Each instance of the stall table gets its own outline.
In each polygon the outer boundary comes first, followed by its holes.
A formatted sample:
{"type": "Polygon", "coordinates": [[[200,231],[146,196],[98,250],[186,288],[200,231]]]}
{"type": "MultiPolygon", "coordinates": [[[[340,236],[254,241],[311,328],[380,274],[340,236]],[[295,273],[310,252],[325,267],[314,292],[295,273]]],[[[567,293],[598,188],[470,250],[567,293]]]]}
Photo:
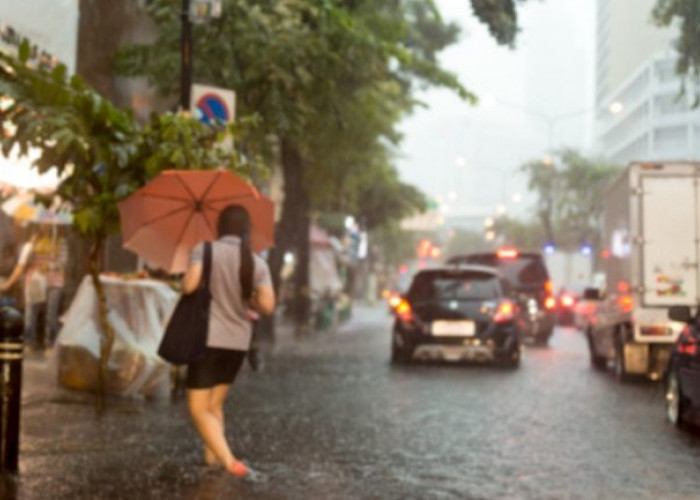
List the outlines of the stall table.
{"type": "MultiPolygon", "coordinates": [[[[179,295],[166,282],[144,279],[126,279],[103,275],[100,279],[105,291],[109,320],[115,332],[115,340],[109,361],[106,388],[107,393],[129,396],[157,396],[168,392],[170,365],[156,354],[167,321],[173,310],[179,295]]],[[[101,334],[99,326],[98,303],[91,277],[85,276],[70,307],[62,318],[63,324],[56,341],[59,383],[70,388],[93,390],[97,388],[101,334]]]]}

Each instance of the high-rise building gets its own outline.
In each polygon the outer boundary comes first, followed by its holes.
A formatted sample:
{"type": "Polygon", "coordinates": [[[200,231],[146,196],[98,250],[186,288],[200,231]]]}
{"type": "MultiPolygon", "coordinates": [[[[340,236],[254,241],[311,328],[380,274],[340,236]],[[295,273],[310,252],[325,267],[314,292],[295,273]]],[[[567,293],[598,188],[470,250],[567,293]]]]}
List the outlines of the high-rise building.
{"type": "Polygon", "coordinates": [[[70,73],[74,73],[76,67],[79,9],[77,0],[34,0],[30,2],[8,1],[0,2],[0,51],[14,53],[22,40],[27,40],[32,48],[32,56],[38,64],[54,65],[59,62],[65,65],[70,73]]]}
{"type": "Polygon", "coordinates": [[[695,97],[693,91],[681,94],[682,80],[675,74],[676,54],[672,44],[677,28],[660,28],[651,21],[651,12],[657,0],[598,0],[597,24],[596,101],[598,110],[596,124],[597,147],[609,159],[623,164],[639,160],[685,160],[700,157],[700,110],[693,109],[692,102],[695,97]],[[609,106],[614,103],[617,107],[616,114],[611,113],[609,106]]]}

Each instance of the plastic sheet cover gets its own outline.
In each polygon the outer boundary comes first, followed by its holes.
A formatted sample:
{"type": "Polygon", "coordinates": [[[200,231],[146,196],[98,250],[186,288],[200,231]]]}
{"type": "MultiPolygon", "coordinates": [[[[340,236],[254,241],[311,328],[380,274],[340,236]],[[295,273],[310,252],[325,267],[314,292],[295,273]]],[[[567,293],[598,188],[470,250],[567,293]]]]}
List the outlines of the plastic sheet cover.
{"type": "MultiPolygon", "coordinates": [[[[159,397],[167,394],[169,387],[170,364],[158,357],[157,350],[166,324],[180,295],[165,283],[152,280],[126,280],[113,277],[101,276],[108,307],[108,318],[115,331],[115,339],[108,365],[107,393],[135,397],[159,397]]],[[[96,390],[97,386],[101,332],[99,326],[97,297],[90,276],[85,276],[70,307],[63,317],[63,326],[56,341],[59,384],[75,389],[96,390]]]]}

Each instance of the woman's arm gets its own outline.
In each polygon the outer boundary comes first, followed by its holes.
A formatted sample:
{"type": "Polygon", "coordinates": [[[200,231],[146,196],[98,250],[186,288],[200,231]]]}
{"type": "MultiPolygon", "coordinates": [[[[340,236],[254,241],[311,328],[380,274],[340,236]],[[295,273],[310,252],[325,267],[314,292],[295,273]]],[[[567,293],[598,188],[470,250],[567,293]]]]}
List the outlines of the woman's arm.
{"type": "Polygon", "coordinates": [[[4,293],[10,290],[11,288],[24,272],[27,265],[21,263],[17,263],[8,279],[4,281],[0,287],[0,292],[4,293]]]}
{"type": "Polygon", "coordinates": [[[34,244],[37,238],[36,236],[32,236],[30,242],[24,244],[21,249],[19,258],[10,275],[2,284],[0,287],[0,292],[4,293],[10,290],[11,288],[24,273],[26,269],[32,253],[33,252],[34,244]]]}
{"type": "Polygon", "coordinates": [[[189,294],[195,291],[199,287],[202,275],[202,271],[203,267],[202,263],[199,262],[195,263],[190,263],[182,279],[181,284],[182,292],[185,294],[189,294]]]}
{"type": "Polygon", "coordinates": [[[269,315],[274,312],[275,302],[274,289],[270,286],[264,285],[260,285],[255,288],[253,296],[251,297],[250,304],[253,309],[262,314],[269,315]]]}

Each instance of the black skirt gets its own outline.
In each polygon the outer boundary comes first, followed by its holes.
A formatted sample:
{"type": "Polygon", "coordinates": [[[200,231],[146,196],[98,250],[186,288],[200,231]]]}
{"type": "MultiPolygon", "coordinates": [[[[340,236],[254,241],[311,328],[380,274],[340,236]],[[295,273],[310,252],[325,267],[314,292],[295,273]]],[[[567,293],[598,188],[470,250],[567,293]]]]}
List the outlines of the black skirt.
{"type": "Polygon", "coordinates": [[[207,347],[204,359],[200,361],[188,365],[186,383],[186,387],[190,389],[200,389],[211,388],[217,385],[233,383],[236,376],[239,371],[246,356],[247,351],[213,348],[207,347]]]}

